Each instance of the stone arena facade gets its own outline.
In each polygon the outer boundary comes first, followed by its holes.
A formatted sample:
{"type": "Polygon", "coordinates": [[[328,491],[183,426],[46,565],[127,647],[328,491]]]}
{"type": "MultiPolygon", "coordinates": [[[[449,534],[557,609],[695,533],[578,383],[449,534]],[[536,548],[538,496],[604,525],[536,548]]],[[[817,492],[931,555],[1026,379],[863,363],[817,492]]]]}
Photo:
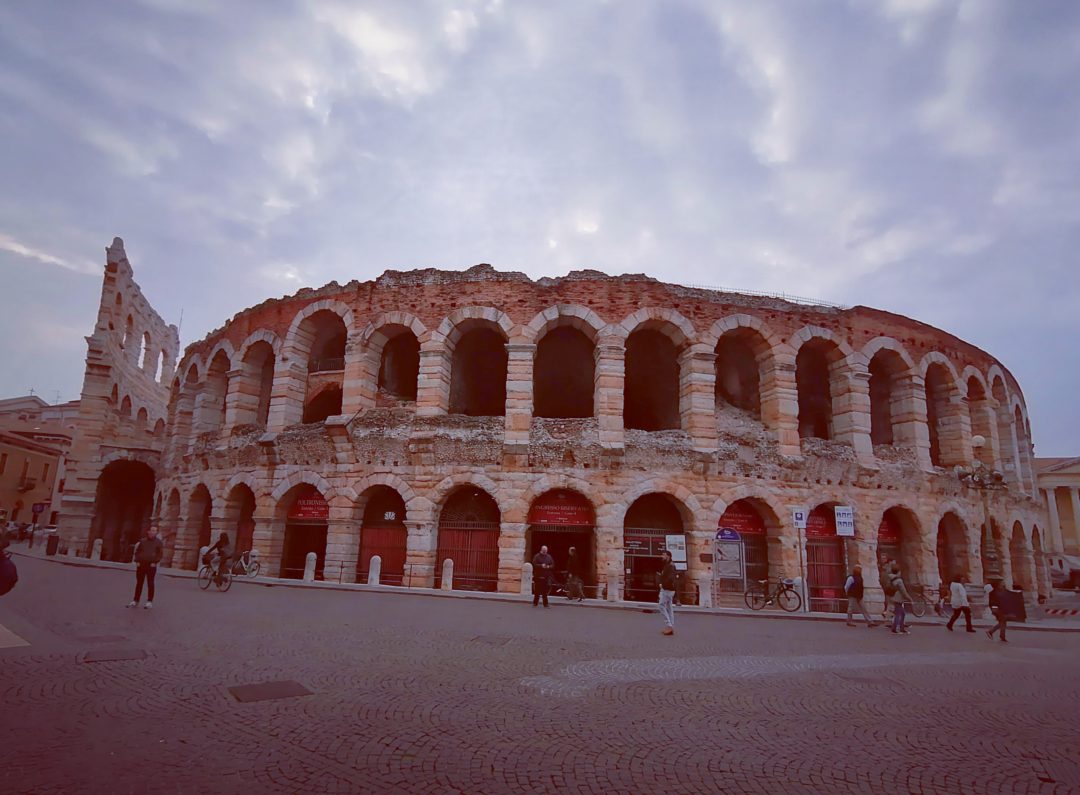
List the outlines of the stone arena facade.
{"type": "MultiPolygon", "coordinates": [[[[869,586],[876,586],[879,555],[899,559],[909,582],[933,586],[959,572],[976,584],[996,573],[1034,598],[1051,590],[1044,560],[1044,507],[1036,497],[1029,417],[1020,386],[1001,362],[968,343],[915,320],[862,306],[848,309],[668,284],[641,275],[613,277],[587,270],[539,280],[481,265],[464,272],[391,270],[374,280],[309,289],[244,310],[184,353],[169,384],[163,445],[155,462],[152,519],[166,540],[170,565],[193,567],[200,548],[227,531],[241,550],[256,549],[266,575],[299,578],[308,552],[316,552],[318,578],[366,583],[372,555],[380,556],[382,584],[442,588],[443,559],[453,559],[453,587],[516,593],[522,588],[525,565],[542,542],[550,546],[561,569],[569,545],[583,555],[590,594],[611,599],[655,599],[657,556],[672,535],[684,536],[687,552],[681,599],[703,605],[740,603],[745,580],[761,577],[803,577],[813,609],[839,609],[841,577],[858,562],[869,586]],[[742,544],[742,572],[714,567],[718,528],[735,529],[742,544]],[[956,475],[979,464],[1001,473],[1002,488],[977,490],[956,475]],[[837,536],[836,506],[853,509],[854,537],[837,536]],[[806,529],[794,526],[797,509],[809,517],[806,529]]],[[[83,547],[110,532],[99,522],[87,528],[83,547]]]]}

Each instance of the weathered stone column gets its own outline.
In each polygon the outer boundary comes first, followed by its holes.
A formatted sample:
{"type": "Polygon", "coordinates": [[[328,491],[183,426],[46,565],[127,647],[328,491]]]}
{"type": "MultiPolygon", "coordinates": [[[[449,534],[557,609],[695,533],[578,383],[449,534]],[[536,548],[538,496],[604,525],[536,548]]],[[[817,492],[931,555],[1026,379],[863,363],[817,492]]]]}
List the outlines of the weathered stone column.
{"type": "Polygon", "coordinates": [[[374,406],[376,398],[379,361],[367,348],[361,345],[358,333],[350,329],[345,350],[342,390],[342,415],[350,418],[360,411],[374,406]]]}
{"type": "Polygon", "coordinates": [[[930,455],[930,439],[926,401],[925,380],[919,374],[912,374],[895,383],[891,408],[895,444],[914,449],[918,466],[924,471],[932,471],[933,467],[930,455]]]}
{"type": "Polygon", "coordinates": [[[616,337],[606,337],[599,340],[595,350],[594,403],[599,429],[599,436],[601,447],[607,449],[623,450],[625,442],[623,417],[625,373],[625,351],[624,340],[616,337]]]}
{"type": "Polygon", "coordinates": [[[1049,516],[1051,542],[1053,546],[1053,552],[1059,553],[1063,553],[1065,549],[1063,534],[1060,522],[1060,517],[1056,499],[1056,488],[1051,486],[1045,490],[1046,500],[1049,516]]]}
{"type": "Polygon", "coordinates": [[[833,396],[833,420],[836,440],[853,446],[860,464],[877,468],[870,436],[871,421],[870,417],[869,372],[866,366],[842,360],[830,366],[830,389],[840,387],[833,396]]]}
{"type": "Polygon", "coordinates": [[[504,445],[504,454],[527,456],[533,412],[533,372],[536,344],[526,344],[510,343],[505,346],[508,354],[506,392],[504,445]]]}
{"type": "Polygon", "coordinates": [[[406,519],[405,523],[407,530],[406,570],[403,584],[409,587],[434,588],[437,544],[435,523],[432,519],[416,521],[406,519]]]}
{"type": "Polygon", "coordinates": [[[356,578],[360,539],[360,520],[357,516],[355,507],[348,498],[339,496],[334,498],[329,505],[329,516],[327,532],[327,541],[324,568],[324,576],[327,581],[356,582],[356,578]]]}
{"type": "Polygon", "coordinates": [[[245,421],[248,416],[252,417],[257,413],[259,396],[258,383],[252,384],[252,377],[242,368],[227,371],[227,390],[225,398],[225,410],[222,433],[227,436],[237,424],[245,421]]]}
{"type": "Polygon", "coordinates": [[[801,450],[798,423],[798,394],[797,390],[795,356],[788,351],[774,353],[761,368],[760,392],[761,396],[761,413],[763,422],[779,445],[779,452],[786,456],[801,456],[801,450]]]}
{"type": "Polygon", "coordinates": [[[257,500],[253,516],[255,524],[252,541],[252,549],[258,551],[262,576],[279,577],[284,543],[285,522],[284,516],[276,517],[274,506],[266,498],[257,500]]]}
{"type": "Polygon", "coordinates": [[[716,376],[716,353],[705,345],[697,344],[689,347],[679,356],[681,426],[690,436],[692,448],[696,451],[710,453],[716,451],[718,442],[715,402],[716,376]]]}
{"type": "Polygon", "coordinates": [[[306,364],[298,361],[292,361],[283,356],[276,362],[267,427],[267,431],[278,432],[289,426],[301,422],[303,414],[303,406],[306,393],[307,375],[306,364]]]}
{"type": "Polygon", "coordinates": [[[519,593],[520,589],[522,567],[525,561],[525,533],[527,525],[525,523],[501,522],[498,545],[499,552],[498,591],[504,593],[519,593]]]}
{"type": "Polygon", "coordinates": [[[598,513],[595,530],[596,538],[596,574],[598,589],[598,598],[600,598],[606,585],[609,601],[619,601],[623,600],[625,574],[624,563],[624,535],[622,521],[615,518],[616,514],[620,517],[625,513],[626,506],[612,504],[602,507],[598,513]]]}
{"type": "Polygon", "coordinates": [[[428,339],[421,342],[418,380],[417,417],[438,416],[447,414],[449,407],[450,377],[450,360],[444,337],[433,335],[428,339]]]}
{"type": "Polygon", "coordinates": [[[969,467],[973,462],[973,453],[971,443],[971,428],[966,399],[957,393],[948,398],[946,411],[940,419],[940,427],[939,442],[942,460],[947,468],[959,464],[969,467]]]}

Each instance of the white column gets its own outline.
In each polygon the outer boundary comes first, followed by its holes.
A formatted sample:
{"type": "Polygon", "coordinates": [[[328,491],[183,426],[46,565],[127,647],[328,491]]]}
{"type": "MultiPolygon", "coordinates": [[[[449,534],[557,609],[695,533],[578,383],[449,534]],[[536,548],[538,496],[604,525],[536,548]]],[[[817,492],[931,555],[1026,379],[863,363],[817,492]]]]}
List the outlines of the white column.
{"type": "MultiPolygon", "coordinates": [[[[1072,537],[1072,545],[1080,546],[1080,490],[1074,487],[1069,489],[1071,499],[1073,514],[1072,537]]],[[[1065,536],[1063,530],[1061,535],[1065,536]]]]}
{"type": "Polygon", "coordinates": [[[1049,487],[1045,490],[1050,523],[1050,532],[1053,551],[1059,553],[1063,552],[1064,548],[1059,514],[1056,501],[1055,491],[1054,487],[1049,487]]]}

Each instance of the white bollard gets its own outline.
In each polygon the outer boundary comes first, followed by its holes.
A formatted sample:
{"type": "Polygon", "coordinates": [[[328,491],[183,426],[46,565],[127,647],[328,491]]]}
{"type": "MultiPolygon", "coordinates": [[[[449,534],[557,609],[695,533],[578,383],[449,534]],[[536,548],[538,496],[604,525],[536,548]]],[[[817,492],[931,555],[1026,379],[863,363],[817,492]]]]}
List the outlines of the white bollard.
{"type": "Polygon", "coordinates": [[[521,587],[520,591],[521,595],[531,597],[533,594],[533,565],[527,561],[522,568],[521,583],[521,587]]]}
{"type": "Polygon", "coordinates": [[[308,552],[306,558],[305,567],[303,577],[303,582],[313,582],[315,579],[315,574],[317,562],[317,554],[314,552],[308,552]]]}
{"type": "Polygon", "coordinates": [[[102,554],[103,539],[98,538],[93,541],[92,552],[91,556],[93,560],[101,560],[102,554]]]}
{"type": "Polygon", "coordinates": [[[441,584],[441,589],[448,591],[453,590],[453,571],[454,565],[452,559],[448,558],[443,561],[441,584]]]}
{"type": "Polygon", "coordinates": [[[368,585],[380,585],[381,567],[381,557],[378,555],[373,555],[369,562],[368,585]]]}

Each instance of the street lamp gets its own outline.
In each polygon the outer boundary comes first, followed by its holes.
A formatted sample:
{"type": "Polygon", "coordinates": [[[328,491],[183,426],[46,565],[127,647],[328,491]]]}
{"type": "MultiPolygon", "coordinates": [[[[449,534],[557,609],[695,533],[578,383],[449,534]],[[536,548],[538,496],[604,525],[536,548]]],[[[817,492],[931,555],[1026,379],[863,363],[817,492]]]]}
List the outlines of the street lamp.
{"type": "Polygon", "coordinates": [[[990,514],[988,492],[1008,489],[1007,485],[1001,472],[988,467],[984,464],[979,455],[987,440],[981,435],[974,435],[971,441],[975,461],[970,469],[957,465],[953,470],[962,485],[979,490],[983,511],[985,536],[983,540],[985,561],[984,572],[984,580],[1001,579],[1003,574],[1000,558],[993,532],[990,514]]]}

